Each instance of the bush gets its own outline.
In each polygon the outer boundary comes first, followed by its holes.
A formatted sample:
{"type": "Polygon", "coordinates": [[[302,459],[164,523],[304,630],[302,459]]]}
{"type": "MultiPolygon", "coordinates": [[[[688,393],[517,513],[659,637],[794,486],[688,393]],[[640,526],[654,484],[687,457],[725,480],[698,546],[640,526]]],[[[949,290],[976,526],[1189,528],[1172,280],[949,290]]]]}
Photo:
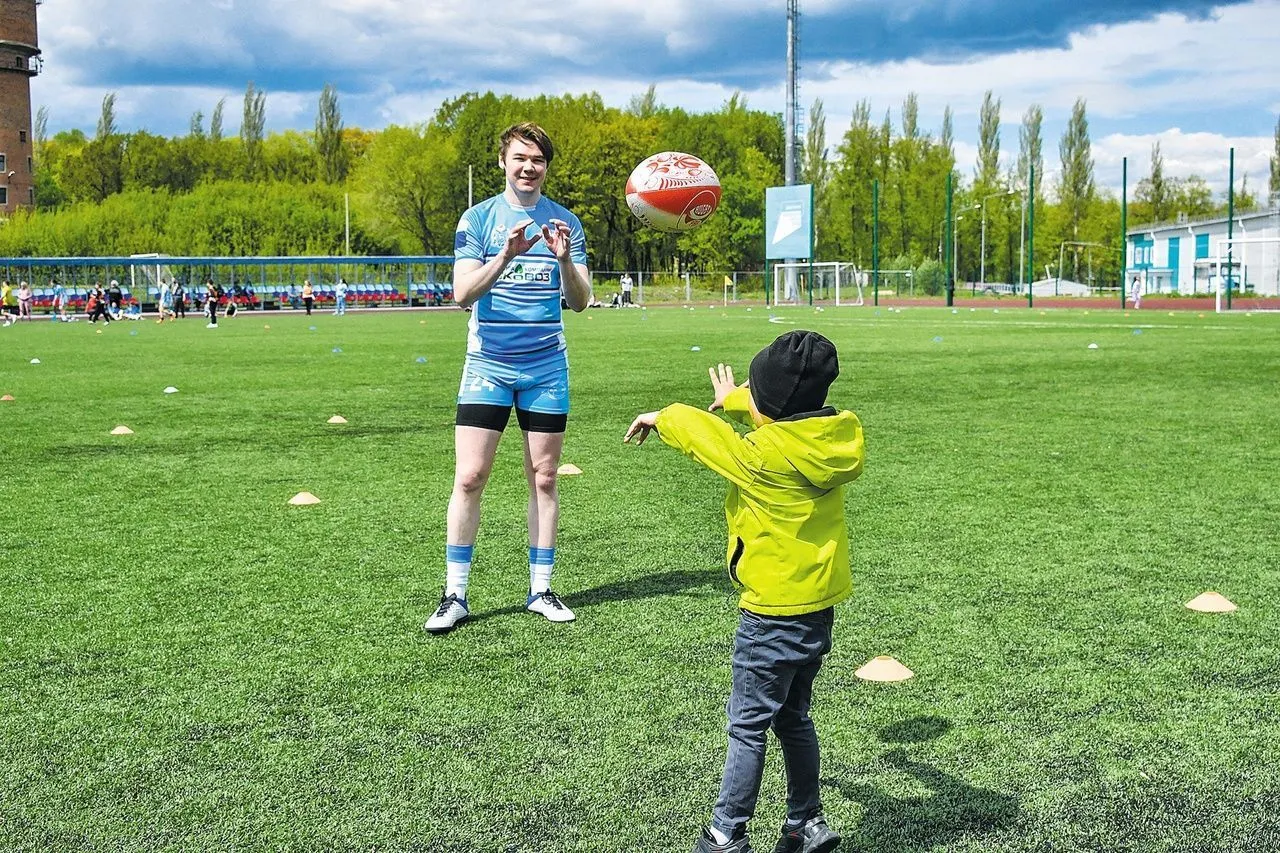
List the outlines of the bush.
{"type": "Polygon", "coordinates": [[[940,262],[930,259],[923,262],[915,269],[914,278],[917,292],[932,296],[940,295],[945,291],[947,279],[946,270],[940,262]]]}

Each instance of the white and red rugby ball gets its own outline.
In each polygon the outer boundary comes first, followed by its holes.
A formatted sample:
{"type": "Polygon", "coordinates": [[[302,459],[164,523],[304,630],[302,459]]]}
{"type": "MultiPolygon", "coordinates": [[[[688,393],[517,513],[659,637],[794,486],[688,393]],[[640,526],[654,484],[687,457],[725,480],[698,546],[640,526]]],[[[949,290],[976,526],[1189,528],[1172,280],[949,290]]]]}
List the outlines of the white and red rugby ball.
{"type": "Polygon", "coordinates": [[[652,155],[644,160],[633,170],[626,184],[626,201],[633,214],[645,225],[664,232],[684,232],[696,228],[709,218],[718,206],[721,196],[720,182],[714,170],[700,158],[684,153],[668,151],[652,155]]]}

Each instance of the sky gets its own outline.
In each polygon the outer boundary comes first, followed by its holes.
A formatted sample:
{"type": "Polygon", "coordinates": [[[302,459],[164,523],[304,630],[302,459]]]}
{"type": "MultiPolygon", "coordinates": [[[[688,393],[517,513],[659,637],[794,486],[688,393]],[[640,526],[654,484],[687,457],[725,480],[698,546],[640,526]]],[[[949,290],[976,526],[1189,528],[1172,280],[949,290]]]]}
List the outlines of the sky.
{"type": "MultiPolygon", "coordinates": [[[[345,126],[372,129],[425,122],[448,99],[470,91],[531,95],[598,92],[607,105],[623,107],[653,84],[659,103],[695,112],[714,111],[738,91],[752,109],[785,111],[786,0],[563,0],[556,4],[501,0],[44,0],[38,11],[43,70],[32,82],[33,109],[47,106],[49,134],[77,127],[93,135],[104,96],[115,92],[118,129],[184,136],[197,109],[208,119],[219,99],[225,98],[224,133],[237,133],[247,82],[266,93],[267,131],[312,130],[322,86],[336,85],[345,126]]],[[[1045,166],[1051,180],[1058,167],[1058,144],[1076,98],[1085,97],[1098,184],[1119,189],[1122,158],[1129,157],[1130,188],[1150,170],[1152,144],[1160,142],[1166,176],[1200,175],[1221,192],[1227,185],[1228,149],[1236,148],[1236,177],[1264,195],[1280,109],[1280,0],[799,0],[800,107],[823,99],[828,147],[835,150],[858,100],[867,99],[878,122],[889,111],[897,128],[907,93],[918,93],[922,129],[938,135],[946,106],[953,110],[958,167],[971,178],[977,157],[978,113],[986,90],[1001,101],[1001,161],[1016,162],[1022,116],[1033,103],[1042,107],[1045,166]]]]}

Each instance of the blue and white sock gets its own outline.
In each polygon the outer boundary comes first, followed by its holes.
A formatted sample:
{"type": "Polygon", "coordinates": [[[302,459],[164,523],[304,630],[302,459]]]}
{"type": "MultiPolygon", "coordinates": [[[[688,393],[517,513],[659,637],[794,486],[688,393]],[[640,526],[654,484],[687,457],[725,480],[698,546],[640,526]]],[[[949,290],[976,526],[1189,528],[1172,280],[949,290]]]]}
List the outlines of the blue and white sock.
{"type": "Polygon", "coordinates": [[[530,576],[530,596],[536,596],[550,590],[550,582],[554,567],[555,548],[543,548],[529,547],[530,576]]]}
{"type": "Polygon", "coordinates": [[[446,545],[446,582],[445,595],[455,595],[465,602],[469,578],[473,557],[474,545],[446,545]]]}

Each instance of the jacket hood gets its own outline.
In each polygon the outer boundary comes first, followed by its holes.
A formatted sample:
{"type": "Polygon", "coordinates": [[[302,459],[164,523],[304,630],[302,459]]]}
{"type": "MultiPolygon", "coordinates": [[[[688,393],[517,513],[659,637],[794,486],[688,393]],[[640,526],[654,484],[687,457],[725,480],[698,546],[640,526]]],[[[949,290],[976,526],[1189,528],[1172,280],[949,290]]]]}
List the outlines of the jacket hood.
{"type": "Polygon", "coordinates": [[[828,489],[851,482],[862,473],[864,452],[864,439],[862,425],[855,413],[828,408],[815,412],[805,413],[765,425],[757,430],[757,435],[768,434],[785,458],[805,480],[817,488],[828,489]]]}

